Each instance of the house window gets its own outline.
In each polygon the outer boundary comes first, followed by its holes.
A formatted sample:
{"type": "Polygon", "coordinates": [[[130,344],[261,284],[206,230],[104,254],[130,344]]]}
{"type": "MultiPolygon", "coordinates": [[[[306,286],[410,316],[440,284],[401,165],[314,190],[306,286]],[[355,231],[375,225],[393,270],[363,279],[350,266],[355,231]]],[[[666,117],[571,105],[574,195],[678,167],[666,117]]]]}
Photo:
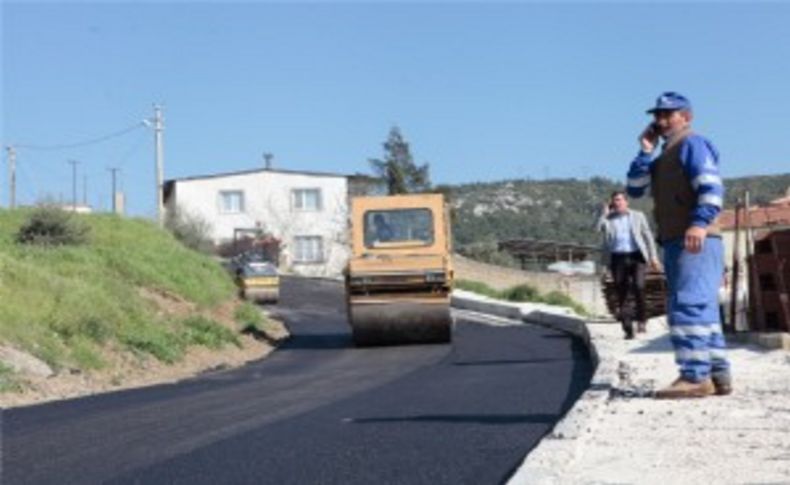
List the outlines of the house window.
{"type": "Polygon", "coordinates": [[[314,188],[309,189],[294,189],[292,192],[292,205],[295,210],[300,211],[320,211],[322,207],[321,193],[320,189],[314,188]]]}
{"type": "Polygon", "coordinates": [[[219,196],[219,205],[220,213],[227,214],[241,213],[244,212],[244,195],[243,191],[220,191],[219,196]]]}
{"type": "Polygon", "coordinates": [[[323,246],[323,241],[321,236],[296,236],[294,239],[294,245],[295,249],[294,254],[294,261],[298,263],[319,263],[324,261],[323,246]]]}

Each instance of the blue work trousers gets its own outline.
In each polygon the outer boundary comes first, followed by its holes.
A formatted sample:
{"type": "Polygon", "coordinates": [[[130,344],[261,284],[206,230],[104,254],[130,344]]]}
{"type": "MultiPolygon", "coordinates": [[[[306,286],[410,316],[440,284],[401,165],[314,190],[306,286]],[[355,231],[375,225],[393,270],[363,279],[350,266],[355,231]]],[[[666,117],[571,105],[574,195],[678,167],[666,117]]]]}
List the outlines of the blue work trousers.
{"type": "Polygon", "coordinates": [[[675,239],[664,243],[664,263],[668,286],[668,309],[667,314],[676,361],[680,368],[680,374],[685,379],[695,383],[713,376],[728,376],[730,371],[730,366],[725,353],[726,344],[723,336],[718,303],[718,292],[723,276],[723,245],[720,237],[708,237],[704,242],[703,248],[700,253],[694,254],[684,250],[683,239],[675,239]]]}

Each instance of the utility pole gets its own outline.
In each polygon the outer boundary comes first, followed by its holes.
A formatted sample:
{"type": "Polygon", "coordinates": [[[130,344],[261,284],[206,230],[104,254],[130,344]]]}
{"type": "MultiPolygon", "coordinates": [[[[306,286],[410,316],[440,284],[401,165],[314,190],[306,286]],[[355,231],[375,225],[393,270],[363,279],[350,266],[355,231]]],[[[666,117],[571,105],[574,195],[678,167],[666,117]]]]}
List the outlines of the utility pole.
{"type": "Polygon", "coordinates": [[[76,212],[77,208],[77,166],[79,162],[75,160],[68,160],[68,163],[72,165],[73,178],[72,183],[72,195],[73,211],[76,212]]]}
{"type": "Polygon", "coordinates": [[[117,191],[116,190],[116,173],[121,169],[114,167],[107,169],[111,172],[112,180],[112,189],[111,193],[112,209],[112,213],[115,214],[117,213],[116,198],[117,191]]]}
{"type": "Polygon", "coordinates": [[[263,155],[264,161],[264,165],[266,170],[270,170],[272,168],[272,164],[273,154],[271,153],[264,153],[263,155]]]}
{"type": "Polygon", "coordinates": [[[163,141],[162,137],[164,129],[164,125],[161,107],[155,103],[154,108],[155,113],[154,118],[154,129],[155,145],[156,167],[157,216],[160,227],[164,226],[163,193],[163,181],[164,175],[163,162],[163,141]]]}
{"type": "Polygon", "coordinates": [[[14,209],[16,204],[15,200],[16,182],[16,152],[14,147],[10,145],[6,147],[8,156],[9,178],[9,209],[14,209]]]}
{"type": "Polygon", "coordinates": [[[740,215],[742,204],[740,197],[735,204],[735,226],[733,250],[733,257],[732,272],[730,276],[731,295],[729,314],[729,320],[724,327],[725,331],[732,333],[736,332],[736,324],[738,313],[738,291],[740,276],[740,242],[741,238],[740,231],[740,215]]]}
{"type": "Polygon", "coordinates": [[[83,173],[83,206],[87,207],[87,175],[83,173]]]}

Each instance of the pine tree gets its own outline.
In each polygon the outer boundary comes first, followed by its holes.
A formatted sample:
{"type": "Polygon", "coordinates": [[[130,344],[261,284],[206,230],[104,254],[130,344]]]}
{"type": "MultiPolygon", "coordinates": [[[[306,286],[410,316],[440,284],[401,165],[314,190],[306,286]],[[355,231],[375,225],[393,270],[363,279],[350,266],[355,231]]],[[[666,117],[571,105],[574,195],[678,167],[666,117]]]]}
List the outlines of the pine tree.
{"type": "Polygon", "coordinates": [[[385,182],[389,195],[419,192],[424,192],[430,189],[429,164],[424,164],[420,166],[415,165],[413,158],[410,152],[409,145],[405,140],[398,127],[394,126],[390,131],[387,141],[383,145],[385,154],[383,159],[370,159],[371,166],[375,174],[385,182]]]}

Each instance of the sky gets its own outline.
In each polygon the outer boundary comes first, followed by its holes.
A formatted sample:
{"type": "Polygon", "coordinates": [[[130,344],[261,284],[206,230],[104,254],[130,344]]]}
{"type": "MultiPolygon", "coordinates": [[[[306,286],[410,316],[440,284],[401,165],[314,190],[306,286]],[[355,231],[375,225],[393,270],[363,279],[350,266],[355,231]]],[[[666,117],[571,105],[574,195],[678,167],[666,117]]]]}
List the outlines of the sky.
{"type": "MultiPolygon", "coordinates": [[[[629,163],[638,150],[637,136],[650,120],[645,111],[662,91],[676,90],[691,98],[695,113],[694,128],[718,146],[724,177],[790,172],[787,144],[790,128],[790,3],[505,2],[319,2],[315,3],[215,2],[2,2],[0,17],[2,29],[2,145],[17,147],[17,201],[21,204],[72,197],[72,160],[78,161],[78,198],[101,210],[110,208],[111,167],[121,168],[119,178],[131,215],[153,216],[156,204],[153,130],[142,123],[153,116],[153,104],[162,104],[164,115],[164,170],[166,179],[263,167],[262,153],[272,153],[275,168],[348,174],[370,172],[369,159],[383,157],[383,144],[392,126],[399,126],[417,163],[429,163],[434,184],[458,184],[485,181],[603,176],[623,181],[629,163]]],[[[0,205],[8,206],[7,155],[4,148],[0,173],[0,205]]]]}

